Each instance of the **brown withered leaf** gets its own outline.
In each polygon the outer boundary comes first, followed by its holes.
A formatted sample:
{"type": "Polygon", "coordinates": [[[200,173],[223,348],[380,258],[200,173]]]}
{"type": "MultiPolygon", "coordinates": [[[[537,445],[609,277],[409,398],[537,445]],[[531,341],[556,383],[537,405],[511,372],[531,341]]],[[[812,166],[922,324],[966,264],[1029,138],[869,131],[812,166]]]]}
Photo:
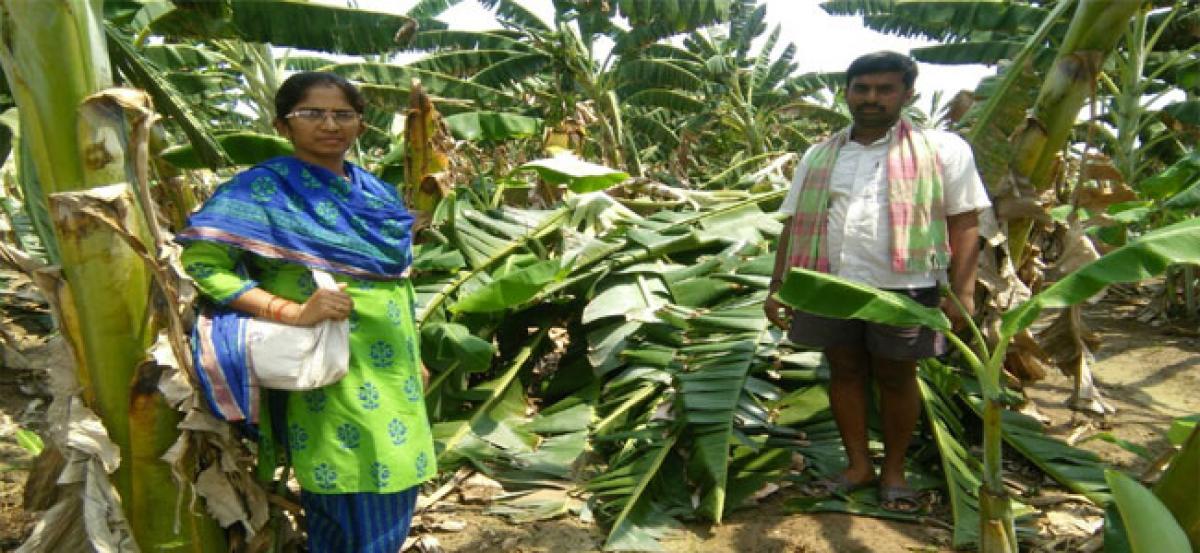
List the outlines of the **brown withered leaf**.
{"type": "Polygon", "coordinates": [[[1102,210],[1114,204],[1138,199],[1136,192],[1122,182],[1112,186],[1084,187],[1076,190],[1075,201],[1077,206],[1094,210],[1102,210]]]}

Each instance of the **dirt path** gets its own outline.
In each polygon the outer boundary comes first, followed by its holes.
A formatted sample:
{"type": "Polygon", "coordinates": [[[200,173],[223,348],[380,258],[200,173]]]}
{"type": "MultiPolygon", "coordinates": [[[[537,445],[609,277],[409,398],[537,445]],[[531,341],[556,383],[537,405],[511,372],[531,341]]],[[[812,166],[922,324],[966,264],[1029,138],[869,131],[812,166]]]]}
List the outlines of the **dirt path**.
{"type": "MultiPolygon", "coordinates": [[[[1106,428],[1117,437],[1145,447],[1156,454],[1168,446],[1162,434],[1173,417],[1200,411],[1200,336],[1197,325],[1157,328],[1135,321],[1139,305],[1107,301],[1087,309],[1086,319],[1105,341],[1097,355],[1096,378],[1103,392],[1120,411],[1102,422],[1064,408],[1071,389],[1071,380],[1055,371],[1028,391],[1031,399],[1050,420],[1050,433],[1066,440],[1082,424],[1106,428]]],[[[782,506],[791,495],[786,489],[755,507],[734,511],[722,526],[689,525],[667,544],[672,552],[829,552],[946,551],[950,532],[936,525],[915,525],[839,514],[789,515],[782,506]]],[[[601,529],[570,518],[514,525],[499,517],[482,514],[482,507],[442,504],[426,523],[436,518],[465,522],[466,528],[456,532],[427,530],[447,550],[474,553],[497,551],[564,553],[597,551],[605,538],[601,529]]],[[[10,421],[34,428],[39,424],[35,394],[30,394],[28,371],[0,367],[0,550],[8,551],[20,544],[35,519],[21,509],[21,496],[31,456],[17,445],[10,421]]],[[[1081,524],[1098,521],[1094,507],[1067,503],[1039,521],[1040,528],[1069,533],[1073,524],[1075,534],[1054,544],[1051,532],[1045,531],[1047,550],[1073,550],[1085,534],[1081,524]]],[[[1109,443],[1093,440],[1081,444],[1114,464],[1135,471],[1146,464],[1139,457],[1109,443]]]]}

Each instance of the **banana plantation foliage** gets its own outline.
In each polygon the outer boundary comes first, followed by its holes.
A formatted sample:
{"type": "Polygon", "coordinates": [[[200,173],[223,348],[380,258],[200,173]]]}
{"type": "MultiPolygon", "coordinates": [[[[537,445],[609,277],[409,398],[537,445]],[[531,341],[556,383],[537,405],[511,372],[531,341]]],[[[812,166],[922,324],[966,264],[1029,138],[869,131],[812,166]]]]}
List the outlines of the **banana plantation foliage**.
{"type": "MultiPolygon", "coordinates": [[[[509,492],[489,509],[516,522],[577,516],[603,525],[609,550],[653,550],[684,521],[718,522],[783,484],[837,471],[845,463],[826,395],[828,369],[819,353],[793,348],[762,314],[783,214],[777,213],[799,154],[851,120],[839,95],[844,76],[797,72],[796,53],[829,44],[782,44],[762,5],[746,0],[554,0],[554,21],[544,20],[516,0],[479,0],[501,24],[493,31],[458,31],[437,18],[457,0],[419,0],[401,15],[294,0],[0,0],[0,43],[5,263],[29,274],[43,290],[75,365],[56,377],[55,427],[45,441],[64,458],[60,490],[26,551],[67,550],[88,540],[117,550],[260,551],[290,540],[286,475],[255,470],[257,450],[232,427],[214,419],[198,395],[187,337],[195,294],[170,237],[222,179],[239,168],[289,151],[290,144],[271,133],[273,90],[294,70],[329,70],[358,83],[369,101],[356,161],[397,186],[419,219],[413,267],[422,360],[432,374],[426,396],[445,484],[461,466],[489,474],[509,492]]],[[[911,53],[922,64],[988,64],[995,75],[906,115],[923,126],[953,128],[970,141],[995,208],[981,259],[977,325],[958,339],[955,355],[923,363],[920,372],[924,417],[912,462],[913,481],[945,498],[955,547],[1015,552],[1036,509],[1005,493],[1000,455],[1025,458],[1058,484],[1107,510],[1105,541],[1116,551],[1184,551],[1200,545],[1200,439],[1193,416],[1171,428],[1179,452],[1151,490],[1087,452],[1045,435],[1039,421],[1016,411],[1027,387],[1057,367],[1076,381],[1071,407],[1100,414],[1111,408],[1091,379],[1092,347],[1077,306],[1112,285],[1161,276],[1166,286],[1153,303],[1160,318],[1198,317],[1200,183],[1200,6],[1184,0],[1041,0],[985,1],[829,0],[821,8],[883,32],[938,41],[911,53]]],[[[779,294],[784,302],[822,314],[949,328],[941,313],[823,275],[795,271],[779,294]]],[[[839,511],[909,520],[918,516],[883,511],[870,491],[845,498],[788,500],[796,513],[839,511]]]]}

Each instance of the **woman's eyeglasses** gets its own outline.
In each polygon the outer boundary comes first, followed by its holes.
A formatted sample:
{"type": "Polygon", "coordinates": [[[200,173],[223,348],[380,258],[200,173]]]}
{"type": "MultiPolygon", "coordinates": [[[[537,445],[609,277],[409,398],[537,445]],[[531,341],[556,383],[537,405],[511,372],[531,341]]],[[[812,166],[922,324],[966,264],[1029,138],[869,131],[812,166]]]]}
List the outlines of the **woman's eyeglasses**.
{"type": "Polygon", "coordinates": [[[287,118],[293,118],[312,123],[319,123],[324,121],[327,116],[332,116],[334,122],[340,125],[346,125],[358,121],[361,116],[359,113],[353,110],[329,110],[313,108],[301,108],[293,111],[285,116],[287,118]]]}

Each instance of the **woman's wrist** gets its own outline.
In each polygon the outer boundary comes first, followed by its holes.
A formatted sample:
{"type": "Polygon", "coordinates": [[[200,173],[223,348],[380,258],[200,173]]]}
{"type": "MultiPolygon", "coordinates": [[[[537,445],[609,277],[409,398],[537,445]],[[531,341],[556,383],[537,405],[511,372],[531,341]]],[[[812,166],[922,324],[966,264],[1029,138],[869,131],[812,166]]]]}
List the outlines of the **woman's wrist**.
{"type": "Polygon", "coordinates": [[[284,300],[285,304],[279,309],[279,317],[277,320],[285,324],[296,325],[299,319],[300,313],[302,310],[302,306],[294,302],[284,300]]]}
{"type": "Polygon", "coordinates": [[[274,306],[281,298],[273,295],[269,295],[267,302],[257,314],[258,317],[264,319],[272,320],[272,310],[274,306]]]}

